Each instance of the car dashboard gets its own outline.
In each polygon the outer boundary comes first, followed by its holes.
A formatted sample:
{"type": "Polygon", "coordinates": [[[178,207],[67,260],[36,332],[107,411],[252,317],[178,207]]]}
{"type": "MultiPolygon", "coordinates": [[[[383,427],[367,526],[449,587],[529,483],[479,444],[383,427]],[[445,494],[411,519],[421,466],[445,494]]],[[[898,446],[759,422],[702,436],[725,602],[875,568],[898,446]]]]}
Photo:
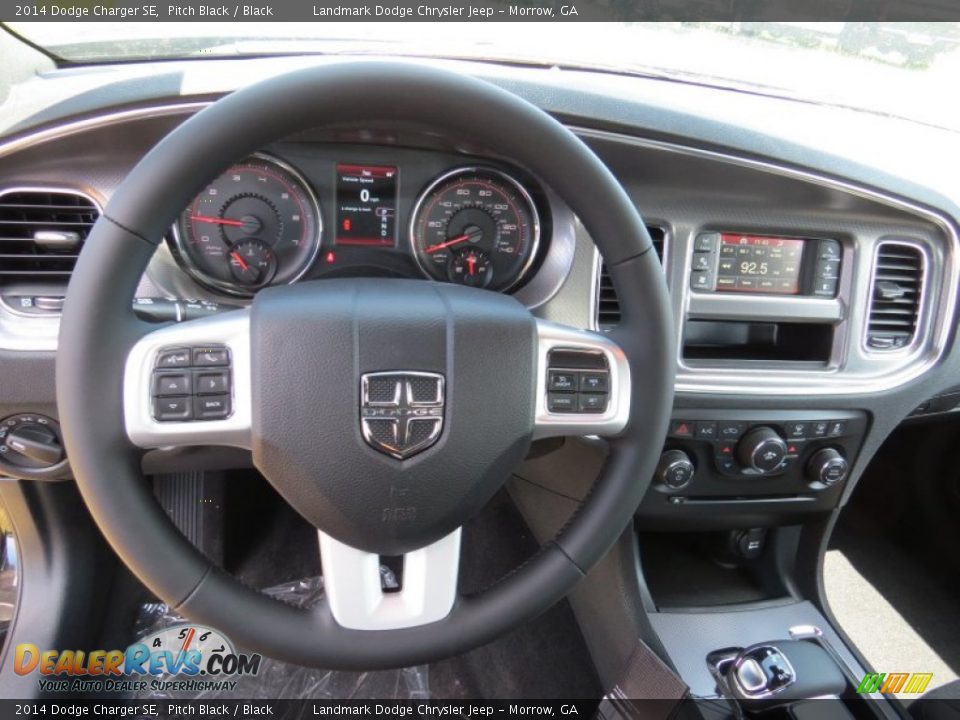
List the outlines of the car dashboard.
{"type": "MultiPolygon", "coordinates": [[[[662,465],[638,514],[654,527],[750,521],[767,523],[837,508],[881,440],[911,413],[953,410],[953,341],[960,256],[953,202],[930,185],[916,151],[858,147],[855,129],[864,119],[839,110],[709,88],[590,74],[431,61],[487,78],[530,99],[559,118],[605,161],[640,211],[660,256],[670,294],[677,341],[675,409],[662,465]],[[793,113],[776,128],[755,126],[786,109],[793,113]],[[834,130],[813,140],[814,128],[834,130]]],[[[512,295],[542,318],[602,332],[617,324],[620,306],[596,248],[567,203],[544,180],[465,137],[449,137],[424,128],[370,126],[324,128],[281,140],[228,168],[210,168],[210,179],[160,243],[137,291],[137,314],[157,322],[185,320],[246,305],[265,287],[339,277],[399,277],[466,284],[512,295]]],[[[32,412],[57,421],[52,378],[60,311],[69,275],[89,228],[127,172],[165,134],[226,91],[222,78],[275,73],[311,59],[186,61],[160,70],[148,64],[54,72],[33,81],[42,109],[14,97],[10,122],[18,123],[0,149],[0,235],[5,239],[0,274],[0,344],[4,365],[24,381],[4,388],[0,406],[8,419],[32,412]]],[[[957,148],[954,135],[909,124],[916,150],[931,142],[957,148]]],[[[42,478],[44,468],[17,467],[0,458],[4,475],[42,478]]],[[[173,453],[151,452],[154,468],[176,467],[173,453]]]]}

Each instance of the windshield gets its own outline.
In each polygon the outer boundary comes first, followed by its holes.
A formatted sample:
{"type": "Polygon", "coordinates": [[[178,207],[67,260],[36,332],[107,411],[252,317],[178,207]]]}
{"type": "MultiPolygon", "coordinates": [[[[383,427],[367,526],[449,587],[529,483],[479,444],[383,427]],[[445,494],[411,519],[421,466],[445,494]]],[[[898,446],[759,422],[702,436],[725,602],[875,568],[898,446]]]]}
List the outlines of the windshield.
{"type": "Polygon", "coordinates": [[[491,22],[375,23],[330,22],[314,23],[82,23],[82,34],[75,23],[8,23],[12,30],[68,63],[85,63],[140,59],[322,53],[337,54],[386,54],[480,59],[627,73],[653,74],[845,106],[901,117],[960,131],[960,94],[953,91],[960,73],[960,23],[859,23],[855,22],[787,23],[572,23],[491,22]]]}

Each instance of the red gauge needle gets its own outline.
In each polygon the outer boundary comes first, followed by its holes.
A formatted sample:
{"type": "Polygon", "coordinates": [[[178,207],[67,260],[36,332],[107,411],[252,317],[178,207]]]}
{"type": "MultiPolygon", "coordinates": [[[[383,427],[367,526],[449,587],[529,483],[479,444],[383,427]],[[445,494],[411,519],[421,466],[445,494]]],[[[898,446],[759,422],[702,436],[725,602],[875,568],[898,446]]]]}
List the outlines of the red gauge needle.
{"type": "Polygon", "coordinates": [[[446,240],[446,241],[429,246],[425,250],[426,253],[433,253],[456,244],[466,241],[471,237],[470,234],[465,234],[446,240]]]}
{"type": "Polygon", "coordinates": [[[237,227],[242,227],[246,224],[243,221],[205,216],[193,215],[189,218],[194,221],[237,227]]]}
{"type": "Polygon", "coordinates": [[[468,272],[470,276],[475,275],[476,265],[477,259],[475,255],[471,255],[467,257],[468,268],[468,272]]]}
{"type": "Polygon", "coordinates": [[[234,251],[230,253],[230,257],[234,259],[240,266],[242,270],[247,271],[249,268],[249,266],[243,258],[238,251],[234,250],[234,251]]]}

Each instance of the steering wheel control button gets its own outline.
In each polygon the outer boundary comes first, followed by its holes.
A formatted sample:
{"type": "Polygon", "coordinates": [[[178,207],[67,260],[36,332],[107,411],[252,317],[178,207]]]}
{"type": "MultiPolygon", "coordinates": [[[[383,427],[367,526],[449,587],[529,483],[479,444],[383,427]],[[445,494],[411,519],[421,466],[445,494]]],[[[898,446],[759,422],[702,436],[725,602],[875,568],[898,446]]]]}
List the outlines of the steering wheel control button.
{"type": "Polygon", "coordinates": [[[578,375],[576,372],[560,370],[550,370],[548,380],[548,390],[552,392],[576,392],[578,389],[578,375]]]}
{"type": "Polygon", "coordinates": [[[194,371],[194,387],[196,394],[201,395],[224,394],[230,392],[230,375],[228,371],[224,370],[216,371],[194,371]]]}
{"type": "Polygon", "coordinates": [[[605,372],[582,372],[580,375],[580,381],[579,385],[582,392],[597,393],[607,393],[609,390],[609,374],[605,372]]]}
{"type": "Polygon", "coordinates": [[[191,366],[191,353],[189,349],[185,348],[178,348],[161,352],[158,356],[156,363],[156,368],[185,368],[191,366]]]}
{"type": "Polygon", "coordinates": [[[192,386],[192,379],[190,374],[186,373],[156,373],[154,376],[154,395],[160,397],[190,395],[192,386]]]}
{"type": "Polygon", "coordinates": [[[157,398],[155,406],[155,416],[158,421],[180,421],[189,420],[193,417],[192,398],[188,397],[170,397],[168,398],[157,398]]]}
{"type": "Polygon", "coordinates": [[[223,419],[229,416],[230,412],[230,397],[227,395],[219,395],[215,396],[199,396],[194,398],[194,408],[196,420],[206,420],[223,419]]]}
{"type": "Polygon", "coordinates": [[[563,393],[550,393],[548,396],[548,408],[550,412],[563,413],[573,413],[577,411],[577,397],[575,394],[563,393]]]}
{"type": "Polygon", "coordinates": [[[225,366],[229,365],[229,354],[226,348],[220,347],[207,347],[203,348],[193,348],[193,365],[197,367],[204,367],[225,366]]]}
{"type": "Polygon", "coordinates": [[[608,397],[606,394],[580,393],[578,396],[578,403],[577,408],[578,412],[587,413],[601,413],[606,410],[608,397]]]}

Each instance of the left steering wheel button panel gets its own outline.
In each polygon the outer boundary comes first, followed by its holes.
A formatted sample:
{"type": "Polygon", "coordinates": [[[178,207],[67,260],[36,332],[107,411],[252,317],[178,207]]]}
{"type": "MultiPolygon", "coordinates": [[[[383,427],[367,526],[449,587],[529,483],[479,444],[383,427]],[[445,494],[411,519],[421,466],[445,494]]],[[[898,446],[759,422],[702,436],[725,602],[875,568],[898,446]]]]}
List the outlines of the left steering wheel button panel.
{"type": "Polygon", "coordinates": [[[163,348],[157,353],[152,377],[153,399],[153,413],[155,420],[163,422],[180,422],[194,420],[220,420],[229,417],[232,411],[231,396],[230,353],[226,347],[217,344],[192,347],[163,348]]]}

